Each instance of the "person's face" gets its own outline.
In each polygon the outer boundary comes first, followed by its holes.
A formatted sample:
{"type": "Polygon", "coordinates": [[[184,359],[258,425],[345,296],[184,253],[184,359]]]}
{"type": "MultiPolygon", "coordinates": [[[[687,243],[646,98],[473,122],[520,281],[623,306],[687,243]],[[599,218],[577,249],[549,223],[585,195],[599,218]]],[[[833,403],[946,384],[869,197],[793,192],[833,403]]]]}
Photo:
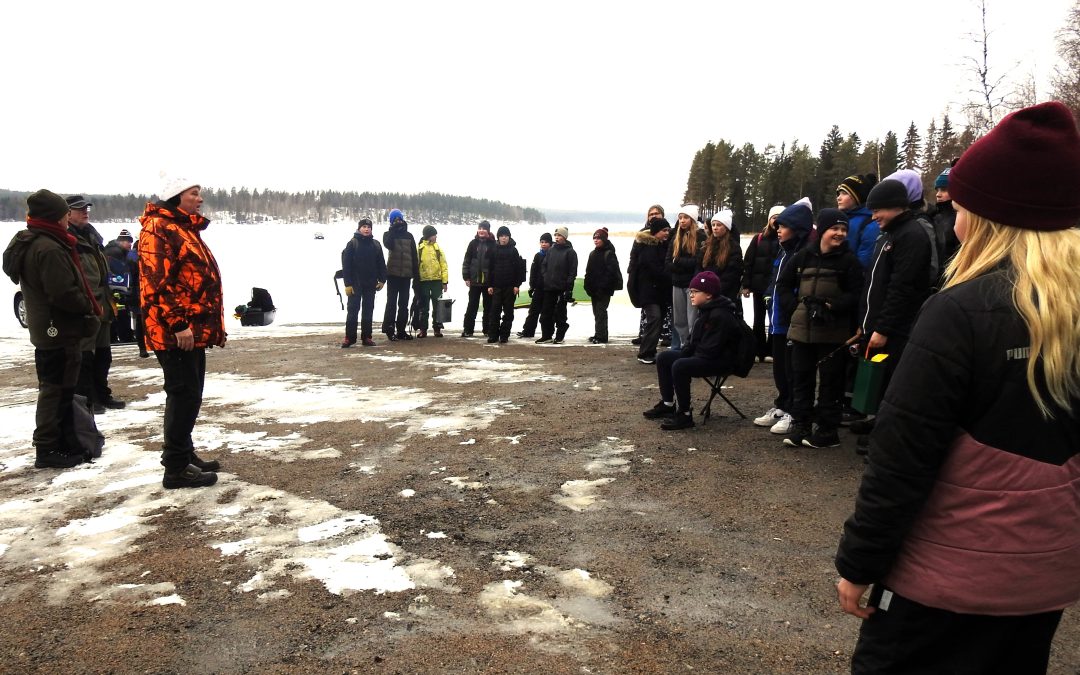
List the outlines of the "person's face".
{"type": "Polygon", "coordinates": [[[483,228],[478,227],[476,235],[481,239],[487,239],[490,235],[490,230],[483,228]]]}
{"type": "Polygon", "coordinates": [[[654,218],[662,218],[664,214],[655,208],[650,208],[647,215],[647,220],[650,220],[654,218]]]}
{"type": "Polygon", "coordinates": [[[856,207],[857,205],[855,200],[850,193],[844,190],[838,190],[836,198],[837,208],[844,211],[850,210],[856,207]]]}
{"type": "Polygon", "coordinates": [[[555,234],[554,237],[555,243],[560,244],[564,243],[566,241],[566,237],[560,234],[555,234]]]}
{"type": "Polygon", "coordinates": [[[550,242],[546,240],[541,240],[540,242],[540,246],[541,250],[547,251],[551,246],[551,242],[550,242]]]}
{"type": "Polygon", "coordinates": [[[777,215],[774,215],[769,217],[768,223],[768,227],[773,228],[771,229],[776,229],[776,221],[777,215]]]}
{"type": "Polygon", "coordinates": [[[903,208],[895,207],[875,209],[872,212],[872,218],[879,223],[879,227],[883,228],[887,227],[889,223],[905,210],[903,208]]]}
{"type": "Polygon", "coordinates": [[[935,188],[936,203],[940,203],[951,200],[951,198],[947,189],[948,188],[935,188]]]}
{"type": "Polygon", "coordinates": [[[722,236],[724,232],[727,228],[722,222],[718,221],[713,221],[711,224],[711,229],[713,237],[718,237],[722,236]]]}
{"type": "Polygon", "coordinates": [[[691,304],[695,307],[699,307],[710,301],[713,296],[703,291],[695,289],[689,289],[691,304]]]}
{"type": "Polygon", "coordinates": [[[510,240],[510,235],[501,235],[497,238],[500,245],[508,245],[510,240]]]}
{"type": "Polygon", "coordinates": [[[68,215],[68,224],[81,228],[86,226],[89,222],[89,206],[79,209],[70,209],[68,215]]]}
{"type": "Polygon", "coordinates": [[[790,228],[783,224],[779,224],[778,231],[778,240],[781,242],[785,242],[793,238],[794,238],[794,230],[790,228]]]}
{"type": "Polygon", "coordinates": [[[598,249],[602,247],[604,243],[603,239],[598,237],[594,237],[593,242],[594,240],[594,247],[598,249]]]}
{"type": "Polygon", "coordinates": [[[954,224],[954,233],[960,242],[964,242],[969,224],[969,212],[962,207],[954,203],[954,207],[956,211],[956,216],[954,224]]]}
{"type": "Polygon", "coordinates": [[[189,214],[200,214],[202,205],[204,200],[201,196],[201,190],[200,186],[195,186],[183,192],[180,196],[180,209],[189,214]]]}
{"type": "Polygon", "coordinates": [[[427,240],[431,243],[436,243],[437,238],[437,234],[429,236],[427,240]]]}
{"type": "Polygon", "coordinates": [[[828,252],[833,250],[837,247],[841,245],[846,238],[848,229],[844,224],[834,224],[823,233],[820,240],[822,252],[828,252]]]}
{"type": "Polygon", "coordinates": [[[678,224],[681,229],[688,229],[694,222],[693,218],[692,218],[686,214],[678,214],[678,224]]]}
{"type": "Polygon", "coordinates": [[[372,226],[365,224],[359,226],[359,231],[363,236],[368,237],[372,235],[372,226]]]}
{"type": "Polygon", "coordinates": [[[669,238],[670,234],[670,228],[663,228],[657,232],[655,236],[659,241],[664,242],[669,238]]]}
{"type": "Polygon", "coordinates": [[[118,240],[118,244],[122,249],[126,251],[130,251],[132,246],[132,242],[125,239],[121,240],[118,240]]]}

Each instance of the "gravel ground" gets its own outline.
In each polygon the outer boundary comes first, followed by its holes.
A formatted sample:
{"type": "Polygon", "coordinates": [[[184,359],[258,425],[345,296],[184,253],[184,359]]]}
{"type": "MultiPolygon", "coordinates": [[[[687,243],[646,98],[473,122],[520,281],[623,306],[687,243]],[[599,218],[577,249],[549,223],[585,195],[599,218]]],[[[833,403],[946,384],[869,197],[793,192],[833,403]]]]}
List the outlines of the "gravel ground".
{"type": "MultiPolygon", "coordinates": [[[[794,450],[719,403],[709,423],[684,432],[666,433],[640,415],[656,400],[654,368],[637,364],[630,344],[538,346],[525,339],[498,346],[453,337],[341,350],[337,329],[315,327],[313,335],[238,340],[209,354],[207,394],[196,441],[225,466],[216,487],[165,492],[157,465],[162,398],[156,364],[124,346],[116,350],[112,384],[133,405],[97,418],[109,439],[102,460],[70,471],[36,470],[25,464],[31,419],[34,382],[32,362],[5,369],[7,425],[0,452],[0,670],[7,672],[283,673],[287,672],[846,673],[859,622],[836,608],[832,556],[863,467],[849,435],[837,450],[794,450]]],[[[744,380],[733,380],[730,396],[751,418],[767,408],[772,395],[769,365],[760,365],[744,380]]],[[[1055,640],[1050,673],[1080,673],[1080,622],[1070,609],[1055,640]]],[[[697,381],[694,392],[699,408],[706,387],[697,381]]]]}

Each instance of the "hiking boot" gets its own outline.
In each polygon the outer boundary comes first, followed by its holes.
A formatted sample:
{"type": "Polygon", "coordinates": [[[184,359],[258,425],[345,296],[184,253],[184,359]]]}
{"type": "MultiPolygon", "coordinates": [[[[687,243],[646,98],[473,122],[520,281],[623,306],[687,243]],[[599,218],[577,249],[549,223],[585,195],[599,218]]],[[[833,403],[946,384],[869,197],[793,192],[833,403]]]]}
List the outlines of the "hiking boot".
{"type": "Polygon", "coordinates": [[[417,337],[420,338],[426,338],[427,336],[427,330],[425,329],[419,329],[417,337]]]}
{"type": "Polygon", "coordinates": [[[211,486],[217,482],[217,474],[212,472],[203,472],[196,466],[191,464],[179,471],[169,472],[167,469],[164,475],[162,484],[165,489],[192,488],[211,486]]]}
{"type": "Polygon", "coordinates": [[[377,345],[370,337],[366,337],[362,339],[362,345],[366,347],[373,347],[377,345]]]}
{"type": "Polygon", "coordinates": [[[769,409],[766,413],[759,417],[754,419],[753,422],[756,426],[771,427],[783,417],[786,413],[778,408],[774,407],[769,409]]]}
{"type": "Polygon", "coordinates": [[[680,430],[695,427],[691,412],[687,411],[677,413],[669,420],[661,424],[661,429],[667,431],[680,430]]]}
{"type": "Polygon", "coordinates": [[[126,405],[125,401],[120,400],[110,397],[103,404],[105,408],[110,409],[123,409],[126,405]]]}
{"type": "Polygon", "coordinates": [[[774,434],[788,434],[793,423],[792,416],[789,414],[785,414],[770,428],[770,432],[774,434]]]}
{"type": "Polygon", "coordinates": [[[189,463],[204,472],[217,472],[220,468],[220,463],[216,460],[203,460],[197,456],[194,452],[191,452],[189,456],[189,463]]]}
{"type": "Polygon", "coordinates": [[[782,441],[784,445],[791,447],[800,447],[805,443],[805,439],[811,435],[811,429],[809,424],[803,424],[793,423],[788,433],[782,441]]]}
{"type": "Polygon", "coordinates": [[[142,358],[148,358],[150,355],[148,351],[143,347],[139,347],[139,357],[142,358]]]}
{"type": "Polygon", "coordinates": [[[436,328],[433,332],[433,336],[436,338],[440,338],[444,337],[442,331],[441,333],[441,329],[436,328]]]}
{"type": "Polygon", "coordinates": [[[355,341],[351,341],[347,338],[342,341],[342,342],[340,346],[344,349],[345,348],[349,348],[355,344],[355,341]]]}
{"type": "Polygon", "coordinates": [[[553,341],[551,337],[541,337],[541,338],[534,340],[535,344],[541,344],[550,343],[553,341]]]}
{"type": "Polygon", "coordinates": [[[58,450],[50,451],[39,451],[36,452],[35,468],[70,468],[76,466],[84,461],[83,454],[70,454],[64,453],[58,450]]]}
{"type": "Polygon", "coordinates": [[[414,337],[407,333],[401,333],[396,336],[397,340],[409,341],[414,339],[414,337]]]}
{"type": "Polygon", "coordinates": [[[489,344],[493,344],[498,342],[500,338],[496,335],[492,335],[485,341],[489,344]]]}
{"type": "Polygon", "coordinates": [[[840,446],[840,440],[836,430],[824,430],[819,427],[808,437],[802,439],[802,445],[812,448],[828,448],[840,446]]]}
{"type": "Polygon", "coordinates": [[[850,432],[860,435],[867,435],[873,430],[875,423],[874,418],[868,418],[870,419],[856,420],[851,422],[849,426],[850,432]]]}
{"type": "Polygon", "coordinates": [[[642,413],[645,418],[650,419],[657,419],[670,417],[674,416],[676,409],[674,403],[668,404],[665,403],[661,400],[652,408],[642,413]]]}

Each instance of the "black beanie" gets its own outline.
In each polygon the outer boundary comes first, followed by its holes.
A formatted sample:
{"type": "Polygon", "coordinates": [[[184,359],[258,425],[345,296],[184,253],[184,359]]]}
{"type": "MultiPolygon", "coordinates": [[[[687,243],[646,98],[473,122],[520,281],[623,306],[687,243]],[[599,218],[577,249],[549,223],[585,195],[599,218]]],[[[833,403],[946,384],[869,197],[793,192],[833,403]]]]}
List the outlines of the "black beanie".
{"type": "Polygon", "coordinates": [[[865,204],[868,198],[869,193],[878,181],[876,174],[869,173],[864,175],[854,175],[846,177],[837,187],[837,192],[843,191],[855,198],[857,204],[865,204]]]}
{"type": "Polygon", "coordinates": [[[490,231],[491,227],[490,223],[486,220],[482,220],[478,225],[478,229],[483,229],[489,231],[490,231]]]}
{"type": "Polygon", "coordinates": [[[52,222],[59,222],[69,211],[68,203],[63,197],[46,189],[42,189],[27,196],[27,217],[38,218],[52,222]]]}
{"type": "Polygon", "coordinates": [[[371,227],[373,226],[372,221],[368,218],[363,218],[358,221],[358,228],[364,226],[371,227]]]}
{"type": "Polygon", "coordinates": [[[427,239],[438,234],[437,230],[434,226],[430,225],[426,225],[422,231],[422,235],[424,239],[427,239]]]}
{"type": "Polygon", "coordinates": [[[816,230],[821,233],[835,225],[841,223],[848,227],[850,221],[845,213],[837,208],[824,208],[818,214],[816,220],[816,230]]]}
{"type": "Polygon", "coordinates": [[[670,223],[663,217],[651,218],[648,223],[650,234],[655,235],[662,230],[670,229],[670,223]]]}
{"type": "Polygon", "coordinates": [[[510,237],[511,233],[510,229],[505,225],[499,227],[497,231],[497,236],[500,237],[504,236],[510,237]]]}
{"type": "Polygon", "coordinates": [[[540,237],[540,242],[553,243],[553,238],[550,233],[544,232],[540,237]]]}
{"type": "Polygon", "coordinates": [[[868,196],[866,204],[869,209],[894,208],[908,208],[910,204],[907,189],[903,183],[895,179],[887,179],[874,186],[868,196]]]}

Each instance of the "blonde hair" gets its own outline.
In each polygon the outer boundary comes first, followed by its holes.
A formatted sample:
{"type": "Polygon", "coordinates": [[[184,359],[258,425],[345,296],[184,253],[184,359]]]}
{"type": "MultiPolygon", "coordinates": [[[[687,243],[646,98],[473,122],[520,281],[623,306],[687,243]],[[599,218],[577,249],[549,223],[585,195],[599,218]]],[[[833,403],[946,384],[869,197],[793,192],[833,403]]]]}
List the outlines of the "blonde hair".
{"type": "Polygon", "coordinates": [[[1044,389],[1052,403],[1064,410],[1071,410],[1071,398],[1080,396],[1080,270],[1080,228],[1043,232],[1006,226],[966,211],[967,225],[964,243],[947,266],[946,289],[985,274],[1005,261],[1012,267],[1013,301],[1029,332],[1030,348],[1027,364],[1027,383],[1036,404],[1046,419],[1053,418],[1053,413],[1039,386],[1037,376],[1041,364],[1044,389]]]}
{"type": "Polygon", "coordinates": [[[676,221],[674,239],[672,246],[672,260],[678,259],[685,248],[686,253],[692,256],[696,256],[698,241],[698,225],[697,221],[691,218],[691,225],[684,230],[676,221]]]}

